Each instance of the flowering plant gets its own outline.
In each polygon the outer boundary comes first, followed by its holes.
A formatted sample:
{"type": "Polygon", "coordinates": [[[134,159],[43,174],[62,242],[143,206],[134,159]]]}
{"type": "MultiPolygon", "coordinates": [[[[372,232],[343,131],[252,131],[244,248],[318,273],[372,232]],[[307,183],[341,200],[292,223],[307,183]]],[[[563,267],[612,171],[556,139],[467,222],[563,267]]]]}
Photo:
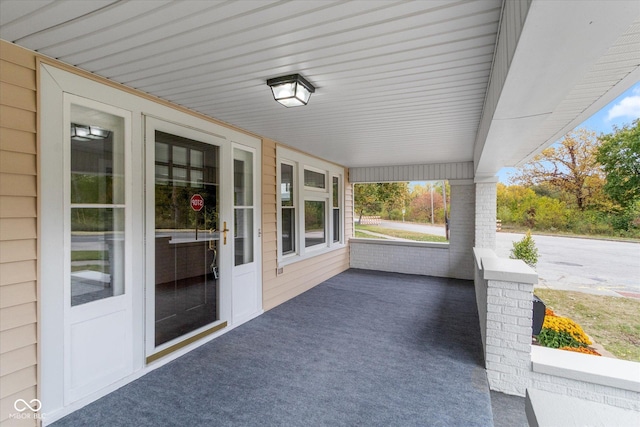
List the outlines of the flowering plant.
{"type": "Polygon", "coordinates": [[[545,313],[545,317],[541,331],[537,338],[538,343],[547,347],[565,349],[573,349],[571,350],[589,354],[593,354],[594,350],[587,348],[592,342],[579,325],[571,319],[557,315],[550,309],[546,309],[545,313]]]}
{"type": "Polygon", "coordinates": [[[565,333],[580,344],[586,346],[591,345],[592,343],[588,336],[584,332],[580,326],[572,320],[568,318],[559,316],[546,316],[543,325],[543,330],[545,329],[552,330],[557,333],[565,333]]]}

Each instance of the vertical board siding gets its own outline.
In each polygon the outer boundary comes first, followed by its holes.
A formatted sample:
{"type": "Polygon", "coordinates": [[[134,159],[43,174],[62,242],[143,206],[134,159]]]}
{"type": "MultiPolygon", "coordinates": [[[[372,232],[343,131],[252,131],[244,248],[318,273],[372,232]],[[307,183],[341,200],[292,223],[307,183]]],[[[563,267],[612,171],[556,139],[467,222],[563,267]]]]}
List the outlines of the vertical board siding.
{"type": "MultiPolygon", "coordinates": [[[[348,246],[331,252],[288,265],[283,268],[283,274],[277,275],[277,203],[276,193],[277,173],[276,142],[264,138],[263,143],[263,173],[263,217],[262,221],[263,237],[263,307],[265,311],[270,309],[310,289],[333,276],[349,268],[349,255],[348,246]]],[[[351,187],[346,178],[345,173],[345,241],[352,235],[352,209],[347,207],[351,197],[351,187]]]]}
{"type": "MultiPolygon", "coordinates": [[[[0,307],[0,425],[9,425],[16,422],[8,416],[15,411],[12,404],[19,398],[28,401],[37,398],[37,219],[37,111],[36,58],[34,53],[0,40],[0,296],[2,301],[0,307]]],[[[21,425],[35,424],[35,420],[22,420],[21,425]]]]}
{"type": "Polygon", "coordinates": [[[474,171],[473,162],[456,162],[458,163],[412,165],[396,166],[358,167],[349,169],[349,179],[351,183],[392,182],[419,181],[432,180],[453,180],[474,179],[474,171]]]}

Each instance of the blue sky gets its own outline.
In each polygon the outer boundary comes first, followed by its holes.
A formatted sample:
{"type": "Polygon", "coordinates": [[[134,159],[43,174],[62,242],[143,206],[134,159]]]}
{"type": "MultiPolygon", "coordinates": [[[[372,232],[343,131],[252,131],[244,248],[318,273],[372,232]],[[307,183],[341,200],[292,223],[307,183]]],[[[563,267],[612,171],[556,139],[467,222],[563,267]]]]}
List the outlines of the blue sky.
{"type": "MultiPolygon", "coordinates": [[[[640,81],[629,89],[598,112],[578,126],[576,128],[583,128],[594,131],[598,134],[612,132],[614,126],[620,127],[626,124],[630,124],[634,120],[640,117],[640,81]]],[[[509,175],[513,173],[514,168],[504,168],[498,172],[499,181],[508,184],[509,175]]]]}

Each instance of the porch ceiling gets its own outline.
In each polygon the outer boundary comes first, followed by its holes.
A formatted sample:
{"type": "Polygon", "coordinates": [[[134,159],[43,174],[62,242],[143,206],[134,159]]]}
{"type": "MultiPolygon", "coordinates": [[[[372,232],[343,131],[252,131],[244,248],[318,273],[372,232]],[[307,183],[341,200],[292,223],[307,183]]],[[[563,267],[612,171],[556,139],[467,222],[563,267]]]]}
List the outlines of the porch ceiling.
{"type": "Polygon", "coordinates": [[[638,2],[607,2],[605,7],[582,7],[580,2],[535,2],[561,5],[534,9],[523,30],[524,47],[514,54],[516,68],[501,92],[495,118],[491,110],[482,114],[490,81],[503,0],[461,1],[217,1],[132,1],[92,0],[67,2],[2,0],[0,4],[0,34],[1,38],[258,134],[349,167],[471,161],[481,164],[483,174],[495,173],[501,166],[515,164],[537,150],[592,105],[633,84],[624,78],[639,66],[637,40],[626,40],[627,49],[615,59],[626,65],[625,73],[604,70],[585,84],[580,79],[610,50],[640,14],[638,2]],[[268,78],[299,72],[318,88],[307,107],[286,109],[275,102],[265,82],[268,78]],[[579,101],[578,106],[537,134],[513,143],[514,135],[536,131],[541,125],[540,120],[505,121],[514,118],[553,114],[563,102],[579,101]],[[563,31],[551,32],[552,37],[567,36],[575,26],[587,40],[569,37],[569,43],[559,43],[539,30],[563,27],[563,31]],[[559,84],[555,73],[544,72],[560,66],[568,69],[559,84]],[[585,20],[597,21],[597,31],[584,31],[585,20]],[[481,120],[488,120],[489,132],[479,133],[481,120]],[[507,138],[517,149],[503,150],[507,138]],[[527,99],[545,100],[549,94],[550,102],[527,103],[527,99]],[[600,84],[601,90],[593,91],[593,84],[600,84]]]}

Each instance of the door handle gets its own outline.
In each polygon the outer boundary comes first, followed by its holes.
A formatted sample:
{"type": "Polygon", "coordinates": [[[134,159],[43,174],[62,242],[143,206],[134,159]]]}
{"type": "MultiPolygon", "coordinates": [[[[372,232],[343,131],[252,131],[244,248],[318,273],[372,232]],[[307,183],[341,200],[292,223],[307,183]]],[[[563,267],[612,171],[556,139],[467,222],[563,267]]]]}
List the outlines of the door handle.
{"type": "Polygon", "coordinates": [[[227,223],[226,220],[223,224],[223,231],[222,229],[223,235],[223,244],[226,245],[227,243],[227,232],[229,232],[229,229],[227,229],[227,223]]]}

